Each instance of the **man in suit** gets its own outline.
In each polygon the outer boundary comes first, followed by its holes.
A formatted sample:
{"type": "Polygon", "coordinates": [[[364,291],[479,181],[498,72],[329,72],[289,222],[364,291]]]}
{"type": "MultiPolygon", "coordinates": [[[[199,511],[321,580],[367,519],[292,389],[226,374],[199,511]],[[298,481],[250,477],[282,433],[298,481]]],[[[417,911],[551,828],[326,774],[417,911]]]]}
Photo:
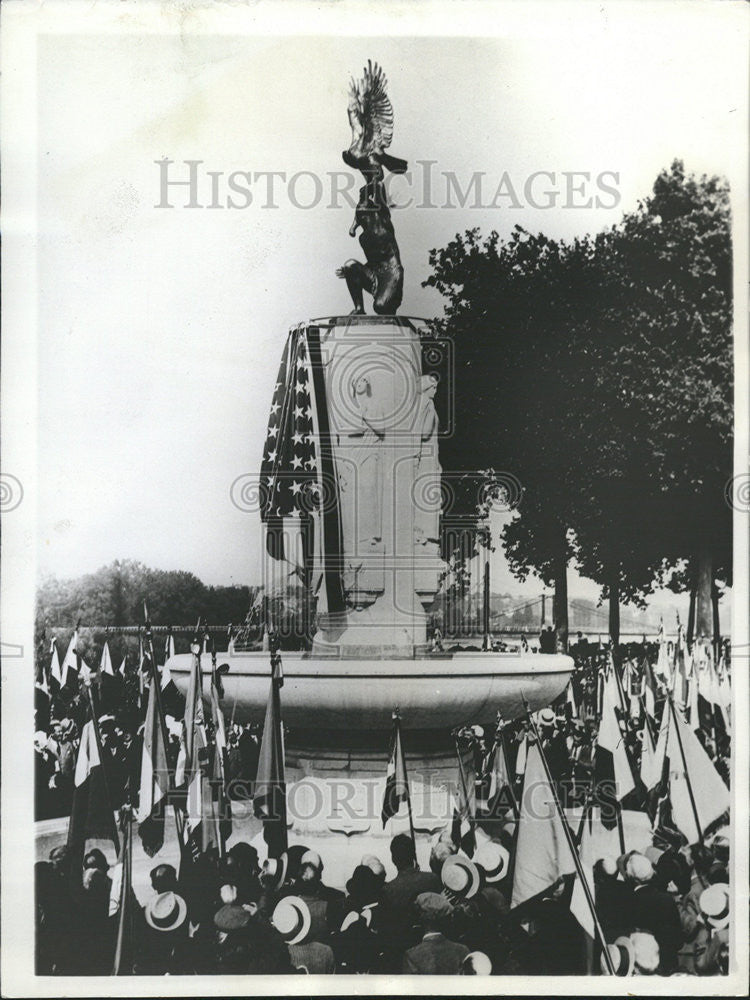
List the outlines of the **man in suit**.
{"type": "Polygon", "coordinates": [[[630,909],[630,918],[631,930],[647,931],[652,934],[658,943],[660,956],[659,973],[669,975],[676,971],[679,950],[684,940],[684,935],[677,905],[673,897],[658,885],[654,877],[654,870],[648,858],[637,852],[633,852],[625,866],[626,880],[634,886],[630,909]]]}
{"type": "Polygon", "coordinates": [[[454,942],[445,937],[442,930],[453,910],[453,905],[442,895],[432,891],[418,894],[416,904],[423,935],[421,943],[406,951],[403,963],[403,973],[414,975],[454,975],[459,974],[463,960],[470,951],[465,945],[454,942]]]}
{"type": "Polygon", "coordinates": [[[391,841],[391,856],[398,873],[395,878],[386,882],[383,891],[383,899],[389,908],[402,911],[410,908],[419,894],[427,892],[439,892],[443,889],[440,877],[434,873],[421,871],[417,866],[414,844],[410,837],[400,833],[391,841]]]}

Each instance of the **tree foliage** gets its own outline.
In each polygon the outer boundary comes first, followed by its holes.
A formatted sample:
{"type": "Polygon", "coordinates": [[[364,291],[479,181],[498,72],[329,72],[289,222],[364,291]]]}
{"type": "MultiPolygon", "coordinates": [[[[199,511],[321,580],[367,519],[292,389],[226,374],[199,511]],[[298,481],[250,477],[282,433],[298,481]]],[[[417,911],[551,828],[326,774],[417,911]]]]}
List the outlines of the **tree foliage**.
{"type": "MultiPolygon", "coordinates": [[[[639,602],[675,568],[695,558],[697,542],[709,546],[719,579],[731,579],[731,518],[723,493],[732,468],[731,238],[728,188],[722,179],[689,176],[677,160],[655,182],[652,195],[609,231],[565,243],[515,228],[508,240],[470,230],[429,255],[433,272],[426,282],[446,296],[445,317],[435,322],[435,333],[456,340],[455,434],[441,444],[441,459],[445,469],[506,469],[524,485],[520,516],[505,528],[503,542],[512,569],[521,579],[534,570],[547,583],[564,582],[564,565],[573,554],[585,572],[617,600],[639,602]]],[[[466,490],[455,502],[468,513],[476,490],[466,490]]]]}

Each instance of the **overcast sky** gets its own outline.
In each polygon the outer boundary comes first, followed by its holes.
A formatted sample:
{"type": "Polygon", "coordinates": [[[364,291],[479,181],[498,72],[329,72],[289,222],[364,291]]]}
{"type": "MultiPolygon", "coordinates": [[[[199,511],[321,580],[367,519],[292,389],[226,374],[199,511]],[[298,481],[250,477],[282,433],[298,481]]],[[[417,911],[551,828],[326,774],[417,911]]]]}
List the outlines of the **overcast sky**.
{"type": "MultiPolygon", "coordinates": [[[[348,236],[351,208],[332,208],[329,172],[345,170],[340,153],[351,142],[346,112],[348,79],[371,57],[385,68],[396,119],[392,152],[409,160],[416,174],[393,185],[394,200],[422,199],[418,160],[435,160],[433,201],[445,200],[441,172],[453,172],[464,187],[476,171],[484,173],[483,202],[490,203],[504,174],[506,192],[493,207],[411,208],[393,212],[406,273],[402,313],[430,317],[442,311],[440,297],[419,287],[428,272],[428,252],[470,226],[507,235],[516,224],[557,237],[593,232],[615,222],[649,192],[657,172],[679,156],[689,170],[733,175],[738,124],[731,98],[745,74],[736,54],[722,53],[707,20],[685,14],[678,32],[674,16],[657,22],[649,5],[625,25],[592,19],[590,28],[534,38],[264,38],[199,35],[57,35],[40,39],[38,90],[39,246],[39,570],[73,577],[117,558],[133,558],[158,568],[191,570],[207,583],[250,583],[259,580],[260,524],[230,503],[231,482],[259,465],[278,362],[290,323],[350,310],[346,288],[333,274],[338,264],[362,251],[348,236]],[[216,171],[219,203],[227,205],[227,175],[235,171],[313,172],[322,181],[321,203],[304,210],[319,195],[311,178],[277,184],[276,208],[266,208],[265,180],[251,184],[254,200],[248,208],[187,209],[185,188],[169,189],[173,209],[159,208],[162,158],[171,158],[170,179],[187,178],[186,159],[199,160],[199,202],[211,202],[209,171],[216,171]],[[564,171],[587,172],[592,180],[576,201],[600,195],[601,207],[567,207],[564,171]],[[560,191],[556,208],[534,208],[524,195],[525,180],[535,171],[552,171],[532,189],[541,205],[548,189],[560,191]],[[617,173],[616,197],[595,188],[601,172],[617,173]]],[[[592,585],[573,580],[573,593],[597,594],[592,585]]]]}

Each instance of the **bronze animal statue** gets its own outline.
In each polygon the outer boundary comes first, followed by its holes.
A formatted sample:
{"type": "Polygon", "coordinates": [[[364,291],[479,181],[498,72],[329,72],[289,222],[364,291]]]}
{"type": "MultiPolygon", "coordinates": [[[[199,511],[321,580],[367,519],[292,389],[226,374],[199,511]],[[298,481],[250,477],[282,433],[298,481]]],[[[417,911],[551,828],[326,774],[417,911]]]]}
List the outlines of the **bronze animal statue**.
{"type": "Polygon", "coordinates": [[[408,163],[385,152],[390,147],[393,133],[393,109],[386,91],[387,80],[381,68],[369,60],[361,81],[350,83],[348,114],[353,136],[350,148],[342,153],[345,164],[360,170],[366,182],[360,189],[354,221],[348,232],[353,238],[361,228],[360,244],[365,254],[367,263],[349,260],[335,272],[338,276],[345,279],[354,304],[353,314],[364,314],[363,291],[373,296],[373,308],[376,314],[395,314],[401,303],[403,291],[403,269],[393,227],[384,179],[384,168],[394,173],[405,173],[408,163]]]}

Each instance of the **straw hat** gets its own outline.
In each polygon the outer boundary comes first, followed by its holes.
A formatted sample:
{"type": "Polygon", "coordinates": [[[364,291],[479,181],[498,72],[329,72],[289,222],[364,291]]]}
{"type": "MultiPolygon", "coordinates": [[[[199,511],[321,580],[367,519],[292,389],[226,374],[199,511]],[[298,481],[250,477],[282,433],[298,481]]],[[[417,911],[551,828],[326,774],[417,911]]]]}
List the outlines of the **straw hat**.
{"type": "Polygon", "coordinates": [[[263,864],[261,871],[261,876],[264,882],[268,884],[270,888],[278,889],[284,884],[287,875],[289,860],[287,853],[283,852],[278,859],[274,858],[268,858],[263,864]]]}
{"type": "Polygon", "coordinates": [[[634,950],[635,965],[637,972],[644,974],[654,974],[658,968],[660,960],[660,954],[658,942],[652,934],[640,931],[631,933],[630,939],[634,950]]]}
{"type": "Polygon", "coordinates": [[[510,855],[508,851],[503,845],[493,841],[489,841],[478,848],[473,857],[473,861],[482,870],[486,883],[491,884],[501,881],[507,873],[510,860],[510,855]]]}
{"type": "Polygon", "coordinates": [[[474,951],[466,955],[463,960],[460,971],[462,975],[490,975],[492,972],[492,963],[490,959],[484,952],[478,951],[474,951]]]}
{"type": "Polygon", "coordinates": [[[312,921],[310,910],[306,902],[298,896],[286,896],[275,907],[272,917],[272,923],[288,945],[302,943],[310,932],[312,921]]]}
{"type": "Polygon", "coordinates": [[[144,912],[145,918],[150,927],[158,931],[165,932],[176,930],[184,923],[187,913],[187,905],[184,899],[173,891],[169,891],[160,894],[152,899],[146,904],[144,912]]]}
{"type": "Polygon", "coordinates": [[[552,708],[548,707],[539,710],[538,717],[540,725],[553,725],[556,720],[555,712],[552,708]]]}
{"type": "Polygon", "coordinates": [[[730,917],[730,900],[728,884],[722,883],[715,883],[704,890],[700,895],[699,904],[707,923],[715,929],[722,929],[728,926],[730,917]]]}
{"type": "Polygon", "coordinates": [[[634,851],[625,863],[625,876],[637,885],[642,885],[647,883],[653,878],[654,870],[652,863],[646,856],[634,851]]]}
{"type": "MultiPolygon", "coordinates": [[[[635,967],[635,948],[629,936],[619,936],[613,944],[607,944],[607,950],[616,976],[627,976],[632,975],[635,967]]],[[[605,955],[601,954],[600,959],[601,970],[605,975],[608,971],[605,955]]]]}
{"type": "Polygon", "coordinates": [[[479,870],[474,862],[467,858],[459,855],[453,855],[445,860],[441,872],[441,877],[444,887],[460,898],[469,899],[476,895],[480,887],[481,879],[479,870]]]}

